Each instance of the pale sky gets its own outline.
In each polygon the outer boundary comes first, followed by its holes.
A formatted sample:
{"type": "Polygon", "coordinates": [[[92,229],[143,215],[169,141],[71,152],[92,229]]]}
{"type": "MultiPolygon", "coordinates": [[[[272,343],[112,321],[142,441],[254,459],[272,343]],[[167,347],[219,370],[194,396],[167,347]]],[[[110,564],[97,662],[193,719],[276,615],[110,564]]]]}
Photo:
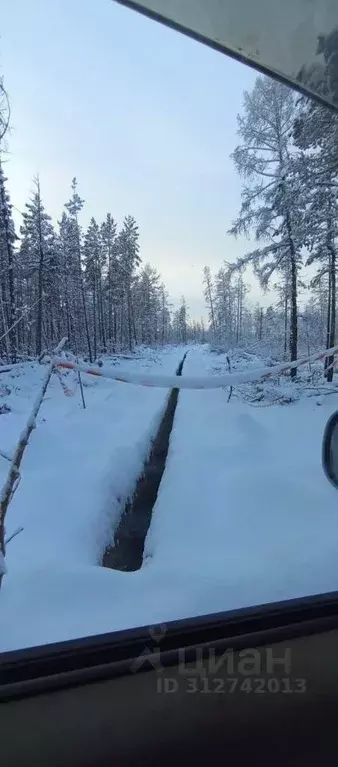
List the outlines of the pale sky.
{"type": "MultiPolygon", "coordinates": [[[[109,0],[1,0],[0,66],[11,101],[12,125],[6,169],[13,204],[22,211],[32,187],[32,178],[38,171],[47,212],[56,220],[69,197],[72,176],[77,176],[79,193],[86,201],[82,219],[85,226],[92,215],[100,222],[109,210],[120,222],[126,213],[135,216],[140,230],[140,253],[144,262],[150,261],[160,272],[174,302],[184,293],[193,317],[205,316],[201,271],[207,263],[215,272],[225,259],[231,261],[252,247],[246,240],[228,237],[226,233],[240,206],[240,183],[229,155],[236,145],[236,115],[241,110],[243,89],[251,89],[256,75],[253,70],[109,0]]],[[[250,300],[256,300],[261,293],[253,280],[250,300]]]]}

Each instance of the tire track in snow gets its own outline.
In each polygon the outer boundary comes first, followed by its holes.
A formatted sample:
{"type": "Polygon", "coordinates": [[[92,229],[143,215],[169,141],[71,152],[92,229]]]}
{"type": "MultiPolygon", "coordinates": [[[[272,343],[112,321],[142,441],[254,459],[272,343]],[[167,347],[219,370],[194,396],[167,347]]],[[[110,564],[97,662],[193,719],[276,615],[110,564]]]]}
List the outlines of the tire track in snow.
{"type": "MultiPolygon", "coordinates": [[[[107,548],[103,556],[102,565],[108,568],[123,571],[134,571],[139,570],[142,564],[145,539],[150,525],[153,508],[155,504],[159,487],[165,468],[169,445],[169,441],[178,399],[179,389],[173,388],[170,394],[167,406],[151,450],[149,458],[141,475],[138,480],[133,498],[126,505],[117,528],[114,534],[114,544],[107,548]]],[[[176,376],[181,376],[184,363],[188,352],[186,352],[176,371],[176,376]]]]}

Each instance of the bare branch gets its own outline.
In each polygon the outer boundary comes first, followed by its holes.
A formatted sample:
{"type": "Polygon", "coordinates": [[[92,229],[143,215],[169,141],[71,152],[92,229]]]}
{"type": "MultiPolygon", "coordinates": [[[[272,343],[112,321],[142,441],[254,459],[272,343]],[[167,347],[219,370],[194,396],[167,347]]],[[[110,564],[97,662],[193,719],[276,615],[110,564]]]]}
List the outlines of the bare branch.
{"type": "Polygon", "coordinates": [[[0,450],[0,456],[10,462],[12,461],[12,457],[4,451],[0,450]]]}
{"type": "MultiPolygon", "coordinates": [[[[34,403],[29,417],[15,449],[6,481],[0,493],[0,544],[1,560],[3,561],[5,557],[5,519],[9,504],[12,498],[20,480],[20,467],[23,455],[31,434],[36,424],[36,417],[38,413],[48,386],[55,364],[54,356],[49,364],[39,393],[34,403]]],[[[58,354],[62,349],[68,338],[63,338],[54,351],[54,355],[58,354]]],[[[0,569],[0,589],[2,581],[3,573],[0,569]]]]}
{"type": "Polygon", "coordinates": [[[22,527],[18,527],[10,536],[5,539],[5,545],[7,546],[8,543],[21,532],[25,529],[21,526],[22,527]]]}

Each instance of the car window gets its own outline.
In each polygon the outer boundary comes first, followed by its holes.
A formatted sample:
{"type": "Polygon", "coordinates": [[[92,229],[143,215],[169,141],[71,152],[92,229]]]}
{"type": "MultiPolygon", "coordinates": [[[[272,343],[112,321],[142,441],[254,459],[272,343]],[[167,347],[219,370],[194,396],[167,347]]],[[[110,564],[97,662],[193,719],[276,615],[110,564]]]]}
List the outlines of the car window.
{"type": "Polygon", "coordinates": [[[50,8],[39,0],[4,0],[0,56],[0,652],[156,623],[189,617],[337,590],[338,495],[321,468],[321,446],[325,424],[337,405],[336,259],[337,255],[338,118],[335,112],[261,73],[113,2],[99,3],[60,0],[50,8]]]}

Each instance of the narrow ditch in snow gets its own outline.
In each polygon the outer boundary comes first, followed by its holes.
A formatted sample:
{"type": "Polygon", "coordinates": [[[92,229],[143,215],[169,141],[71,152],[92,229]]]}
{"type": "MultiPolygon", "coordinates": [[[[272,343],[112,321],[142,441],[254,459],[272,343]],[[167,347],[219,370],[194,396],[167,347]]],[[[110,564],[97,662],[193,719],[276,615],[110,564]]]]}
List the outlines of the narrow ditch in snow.
{"type": "MultiPolygon", "coordinates": [[[[174,388],[170,394],[165,412],[151,449],[150,455],[138,480],[133,498],[126,505],[114,535],[114,543],[106,549],[101,563],[105,567],[122,571],[135,571],[141,568],[145,540],[151,520],[153,508],[156,501],[159,487],[165,467],[174,417],[178,399],[179,390],[174,388]]],[[[181,376],[187,351],[176,370],[176,375],[181,376]]]]}

